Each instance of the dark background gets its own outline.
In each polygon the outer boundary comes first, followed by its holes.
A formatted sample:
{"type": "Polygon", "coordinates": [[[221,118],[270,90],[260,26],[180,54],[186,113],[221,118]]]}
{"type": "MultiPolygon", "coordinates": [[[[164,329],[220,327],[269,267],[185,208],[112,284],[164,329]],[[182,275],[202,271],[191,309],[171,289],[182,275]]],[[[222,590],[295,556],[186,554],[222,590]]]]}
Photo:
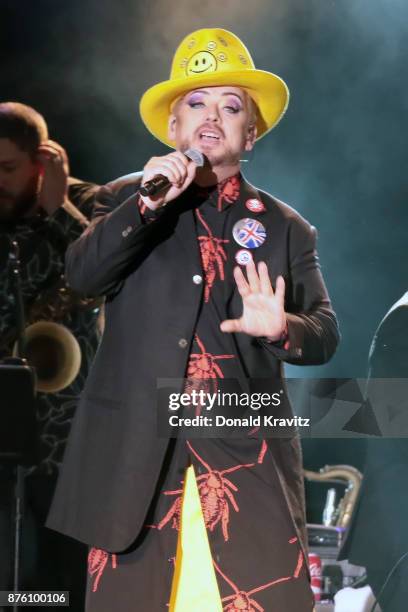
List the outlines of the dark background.
{"type": "Polygon", "coordinates": [[[17,100],[38,108],[48,121],[51,137],[65,146],[70,156],[72,175],[101,183],[143,167],[149,157],[169,151],[149,135],[138,116],[138,101],[146,88],[168,77],[172,55],[181,39],[195,28],[217,26],[232,30],[248,45],[257,67],[275,72],[285,79],[292,93],[287,116],[271,134],[259,142],[251,161],[243,165],[247,179],[292,205],[319,229],[319,249],[323,270],[339,320],[343,338],[337,356],[322,368],[290,368],[291,375],[365,377],[368,350],[375,328],[392,303],[408,288],[406,266],[407,261],[406,150],[408,6],[405,0],[235,0],[180,0],[176,1],[100,0],[0,0],[0,24],[1,32],[0,101],[17,100]]]}

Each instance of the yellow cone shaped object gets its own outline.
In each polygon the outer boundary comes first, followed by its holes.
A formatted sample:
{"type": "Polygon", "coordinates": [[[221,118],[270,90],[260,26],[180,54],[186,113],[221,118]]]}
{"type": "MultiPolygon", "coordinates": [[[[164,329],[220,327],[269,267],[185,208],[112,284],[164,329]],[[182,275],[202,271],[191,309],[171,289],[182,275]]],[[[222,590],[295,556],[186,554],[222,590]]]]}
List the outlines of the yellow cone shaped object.
{"type": "Polygon", "coordinates": [[[185,481],[182,505],[180,529],[177,548],[176,564],[173,581],[169,612],[222,612],[222,606],[214,569],[196,480],[193,465],[187,469],[185,481]]]}

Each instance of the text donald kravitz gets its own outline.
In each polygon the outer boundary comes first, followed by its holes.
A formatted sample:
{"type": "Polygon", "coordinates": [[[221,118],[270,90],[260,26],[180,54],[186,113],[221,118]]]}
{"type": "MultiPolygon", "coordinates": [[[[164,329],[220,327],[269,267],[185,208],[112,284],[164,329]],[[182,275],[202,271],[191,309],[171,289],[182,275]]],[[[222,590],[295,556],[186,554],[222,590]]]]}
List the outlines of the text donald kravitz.
{"type": "Polygon", "coordinates": [[[279,418],[271,416],[261,415],[257,416],[253,415],[243,418],[230,418],[220,415],[216,415],[215,422],[213,418],[201,415],[189,418],[173,415],[169,417],[169,424],[173,427],[214,427],[239,427],[243,428],[254,427],[310,427],[310,419],[296,416],[289,418],[279,418]]]}

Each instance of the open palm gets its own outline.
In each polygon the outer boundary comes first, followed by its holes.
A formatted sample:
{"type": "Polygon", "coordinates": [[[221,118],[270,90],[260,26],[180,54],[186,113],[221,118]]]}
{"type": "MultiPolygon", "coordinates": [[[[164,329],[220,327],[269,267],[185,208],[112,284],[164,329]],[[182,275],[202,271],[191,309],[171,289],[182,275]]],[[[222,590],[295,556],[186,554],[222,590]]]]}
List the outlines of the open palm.
{"type": "Polygon", "coordinates": [[[256,337],[265,336],[272,341],[280,340],[286,326],[286,316],[284,308],[285,283],[282,276],[278,276],[275,291],[273,290],[269,276],[266,262],[260,262],[257,269],[253,260],[246,266],[247,280],[239,267],[234,268],[234,276],[238,289],[243,301],[243,313],[239,319],[232,319],[223,321],[220,327],[223,332],[240,332],[256,337]]]}

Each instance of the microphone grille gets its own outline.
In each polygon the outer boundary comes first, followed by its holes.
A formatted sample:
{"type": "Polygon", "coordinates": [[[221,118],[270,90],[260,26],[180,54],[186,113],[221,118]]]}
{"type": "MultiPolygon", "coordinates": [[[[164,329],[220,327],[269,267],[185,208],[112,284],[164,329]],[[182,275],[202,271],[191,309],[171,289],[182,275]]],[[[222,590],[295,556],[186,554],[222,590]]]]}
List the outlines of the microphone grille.
{"type": "Polygon", "coordinates": [[[195,149],[188,149],[183,153],[199,167],[203,167],[204,165],[204,156],[199,150],[195,149]]]}

